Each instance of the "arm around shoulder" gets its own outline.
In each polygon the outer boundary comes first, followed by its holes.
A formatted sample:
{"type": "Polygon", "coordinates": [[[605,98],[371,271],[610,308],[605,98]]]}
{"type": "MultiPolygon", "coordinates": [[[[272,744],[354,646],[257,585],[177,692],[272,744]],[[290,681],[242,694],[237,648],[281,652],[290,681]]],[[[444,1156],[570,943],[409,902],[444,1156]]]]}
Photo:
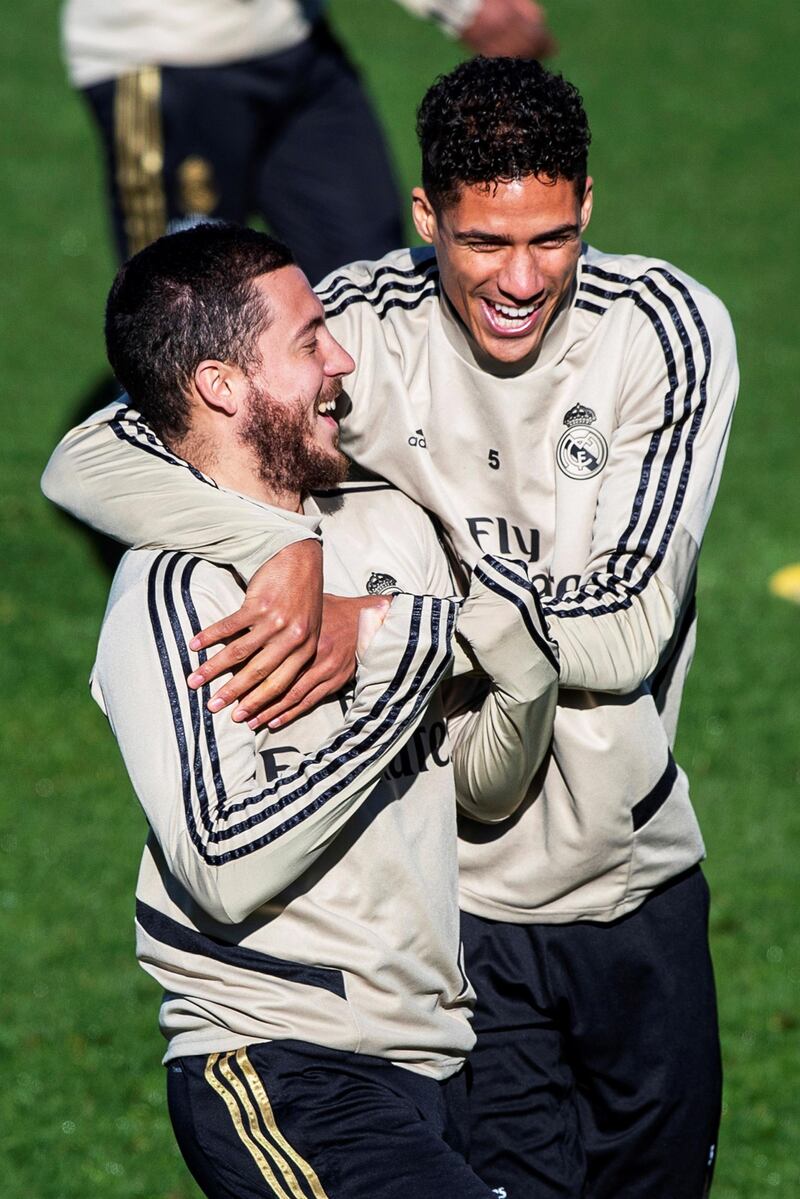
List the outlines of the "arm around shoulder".
{"type": "Polygon", "coordinates": [[[81,521],[107,535],[134,547],[179,548],[198,553],[222,565],[232,565],[247,582],[259,567],[286,546],[315,535],[313,529],[282,517],[278,512],[221,488],[166,448],[132,408],[119,401],[98,412],[68,433],[56,448],[44,472],[41,486],[46,497],[81,521]]]}

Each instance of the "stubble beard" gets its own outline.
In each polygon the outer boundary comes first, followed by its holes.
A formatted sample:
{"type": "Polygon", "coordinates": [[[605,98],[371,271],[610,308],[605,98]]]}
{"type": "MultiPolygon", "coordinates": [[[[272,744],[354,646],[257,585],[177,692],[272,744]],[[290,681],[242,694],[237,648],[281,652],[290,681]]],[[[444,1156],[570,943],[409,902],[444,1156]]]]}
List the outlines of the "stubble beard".
{"type": "MultiPolygon", "coordinates": [[[[302,497],[315,490],[322,490],[337,486],[346,478],[350,460],[338,449],[338,435],[333,449],[324,449],[317,444],[314,437],[313,417],[309,418],[307,402],[298,400],[290,404],[277,401],[268,393],[251,384],[248,417],[240,432],[241,440],[255,453],[259,477],[272,491],[288,493],[299,491],[302,497]]],[[[342,391],[341,380],[333,380],[323,389],[320,400],[338,399],[342,391]]]]}

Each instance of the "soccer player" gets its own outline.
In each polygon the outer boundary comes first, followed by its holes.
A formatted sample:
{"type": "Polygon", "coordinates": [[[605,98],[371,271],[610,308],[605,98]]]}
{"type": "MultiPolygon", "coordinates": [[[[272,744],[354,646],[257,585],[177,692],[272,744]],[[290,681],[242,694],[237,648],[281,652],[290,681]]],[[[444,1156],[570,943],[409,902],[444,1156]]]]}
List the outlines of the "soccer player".
{"type": "MultiPolygon", "coordinates": [[[[325,0],[120,0],[66,0],[63,12],[63,46],[71,82],[83,93],[102,139],[111,217],[117,251],[121,261],[160,235],[210,218],[241,222],[258,212],[277,235],[289,241],[300,265],[313,282],[358,253],[378,257],[402,240],[402,210],[382,130],[356,70],[324,17],[325,0]]],[[[541,7],[532,0],[398,0],[407,10],[435,20],[475,52],[540,57],[555,49],[541,7]]]]}
{"type": "Polygon", "coordinates": [[[282,510],[290,522],[324,529],[326,586],[342,597],[363,592],[366,578],[380,579],[382,593],[351,601],[362,617],[355,691],[332,697],[280,738],[205,712],[184,676],[203,659],[190,649],[199,627],[241,602],[243,590],[233,571],[179,551],[134,550],[126,556],[116,576],[101,633],[91,689],[110,721],[150,827],[137,887],[137,952],[142,965],[164,988],[160,1022],[166,1039],[170,1112],[181,1149],[200,1186],[211,1197],[474,1196],[489,1199],[489,1190],[443,1139],[445,1080],[456,1075],[474,1038],[468,1022],[473,995],[460,963],[454,776],[470,809],[490,822],[508,814],[522,798],[548,744],[555,704],[556,663],[526,571],[486,557],[470,596],[458,613],[443,552],[423,511],[386,485],[339,489],[348,462],[337,448],[341,380],[354,363],[325,327],[321,305],[284,246],[258,232],[203,225],[155,242],[121,269],[109,297],[106,325],[109,361],[142,413],[204,486],[234,489],[254,511],[282,510]],[[448,733],[436,685],[448,670],[457,634],[473,658],[495,672],[491,691],[476,681],[448,733]]]}
{"type": "MultiPolygon", "coordinates": [[[[714,984],[707,940],[708,891],[699,866],[705,852],[685,776],[672,754],[680,700],[695,641],[695,582],[698,554],[718,484],[738,383],[734,337],[725,308],[707,289],[665,261],[630,254],[606,255],[582,243],[592,207],[588,123],[576,88],[532,62],[478,59],[461,65],[430,88],[419,111],[423,186],[413,191],[414,218],[426,247],[339,270],[318,288],[331,328],[358,360],[341,442],[356,461],[391,480],[437,515],[468,569],[486,549],[529,559],[560,659],[560,697],[547,767],[511,823],[487,830],[463,820],[460,831],[461,906],[468,964],[478,995],[472,1071],[470,1161],[483,1179],[511,1198],[699,1199],[711,1181],[720,1109],[720,1065],[714,984]]],[[[76,514],[133,542],[174,535],[208,546],[199,529],[212,527],[222,555],[250,577],[257,563],[258,522],[240,506],[234,515],[184,472],[151,460],[146,434],[118,408],[71,434],[53,461],[49,490],[76,514]],[[138,521],[129,500],[150,485],[173,497],[158,521],[138,521]]],[[[277,724],[352,670],[350,646],[339,661],[324,651],[282,699],[286,676],[276,666],[290,648],[305,659],[314,610],[287,641],[286,614],[306,611],[311,547],[295,544],[273,523],[268,550],[287,546],[253,576],[248,604],[207,636],[243,634],[197,672],[196,685],[252,653],[250,664],[211,701],[216,708],[236,700],[233,718],[277,724]]]]}

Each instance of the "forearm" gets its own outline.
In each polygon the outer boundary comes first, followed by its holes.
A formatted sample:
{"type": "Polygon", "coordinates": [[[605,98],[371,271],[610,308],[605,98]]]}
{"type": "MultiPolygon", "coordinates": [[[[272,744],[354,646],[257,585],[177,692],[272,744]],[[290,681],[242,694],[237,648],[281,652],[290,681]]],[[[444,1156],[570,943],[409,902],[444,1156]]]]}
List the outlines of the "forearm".
{"type": "Polygon", "coordinates": [[[231,492],[220,489],[163,446],[130,408],[115,403],[92,417],[66,435],[53,454],[41,480],[44,495],[78,519],[125,544],[139,547],[178,548],[194,552],[222,565],[232,565],[246,581],[265,562],[286,546],[315,535],[312,522],[297,521],[231,492]]]}
{"type": "Polygon", "coordinates": [[[301,876],[333,841],[356,810],[364,803],[380,780],[385,767],[418,726],[432,694],[449,662],[449,645],[455,618],[454,603],[405,595],[395,599],[385,621],[371,643],[359,667],[354,696],[341,727],[313,755],[301,759],[257,796],[239,802],[247,828],[244,852],[232,859],[229,849],[216,856],[216,888],[225,918],[235,924],[301,876]]]}
{"type": "MultiPolygon", "coordinates": [[[[722,304],[700,288],[695,293],[663,267],[635,282],[645,297],[636,291],[638,332],[628,331],[627,356],[606,466],[600,478],[589,552],[583,560],[557,545],[554,554],[559,575],[577,575],[575,588],[542,600],[549,628],[560,649],[562,686],[619,693],[633,692],[650,678],[676,633],[676,624],[692,596],[699,552],[718,486],[739,383],[733,334],[722,304]]],[[[617,277],[594,271],[594,275],[614,281],[617,277]]]]}
{"type": "Polygon", "coordinates": [[[536,700],[521,705],[496,690],[491,693],[479,711],[467,714],[449,723],[458,802],[465,814],[484,823],[500,822],[512,815],[526,795],[550,743],[558,690],[553,686],[536,700]]]}
{"type": "MultiPolygon", "coordinates": [[[[256,739],[247,727],[203,711],[201,698],[187,689],[182,674],[195,663],[187,647],[196,622],[191,592],[192,560],[181,557],[176,570],[167,554],[151,580],[149,608],[156,653],[128,650],[124,679],[113,656],[101,673],[103,699],[134,786],[174,877],[214,919],[236,924],[299,877],[329,845],[380,780],[384,768],[423,718],[428,700],[449,663],[456,603],[409,596],[398,596],[360,664],[353,701],[340,723],[312,753],[293,752],[281,773],[265,786],[257,784],[259,762],[256,739]]],[[[117,659],[131,623],[119,621],[117,659]]]]}
{"type": "Polygon", "coordinates": [[[680,607],[680,601],[661,580],[652,577],[645,590],[631,595],[623,589],[597,588],[598,599],[569,610],[542,600],[551,635],[559,648],[561,687],[627,695],[640,687],[656,670],[662,655],[672,639],[680,607]]]}
{"type": "Polygon", "coordinates": [[[475,568],[469,595],[459,615],[459,638],[465,639],[489,683],[479,707],[451,716],[449,722],[458,800],[465,813],[476,819],[491,823],[507,818],[523,800],[550,744],[557,693],[558,664],[534,590],[522,566],[485,557],[475,568]]]}

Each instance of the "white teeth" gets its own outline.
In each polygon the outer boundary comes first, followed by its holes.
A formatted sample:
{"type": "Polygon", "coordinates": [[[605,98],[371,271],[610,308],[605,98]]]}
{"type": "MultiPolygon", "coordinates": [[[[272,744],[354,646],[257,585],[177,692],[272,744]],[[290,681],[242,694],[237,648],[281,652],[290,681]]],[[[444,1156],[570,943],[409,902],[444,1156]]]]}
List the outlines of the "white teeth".
{"type": "Polygon", "coordinates": [[[318,404],[318,412],[321,414],[325,414],[332,413],[336,407],[336,401],[333,399],[327,401],[323,401],[318,404]]]}
{"type": "Polygon", "coordinates": [[[492,307],[501,314],[509,318],[521,319],[531,315],[535,308],[535,304],[523,308],[507,306],[494,302],[490,302],[492,307]]]}

